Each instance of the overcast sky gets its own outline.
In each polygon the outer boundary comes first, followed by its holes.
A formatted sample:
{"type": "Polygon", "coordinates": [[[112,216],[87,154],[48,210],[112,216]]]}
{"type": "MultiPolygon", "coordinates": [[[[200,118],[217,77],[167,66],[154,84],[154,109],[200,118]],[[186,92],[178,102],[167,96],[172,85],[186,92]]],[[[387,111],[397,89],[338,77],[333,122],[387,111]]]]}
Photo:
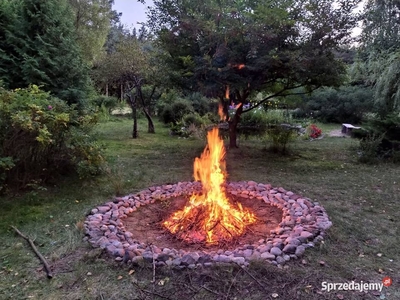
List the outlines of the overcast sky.
{"type": "Polygon", "coordinates": [[[141,3],[136,0],[114,0],[113,9],[117,11],[122,13],[121,22],[123,24],[130,28],[136,27],[138,29],[142,26],[137,24],[139,22],[146,22],[146,16],[145,12],[147,7],[152,4],[152,0],[146,0],[146,4],[141,3]]]}

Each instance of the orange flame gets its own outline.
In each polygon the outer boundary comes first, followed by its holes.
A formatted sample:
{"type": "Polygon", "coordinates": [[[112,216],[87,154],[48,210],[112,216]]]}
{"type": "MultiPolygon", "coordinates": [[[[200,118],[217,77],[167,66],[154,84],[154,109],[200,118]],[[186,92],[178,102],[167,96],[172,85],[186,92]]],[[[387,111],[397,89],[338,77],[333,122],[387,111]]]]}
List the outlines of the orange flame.
{"type": "Polygon", "coordinates": [[[231,204],[227,198],[223,186],[225,179],[225,163],[224,159],[225,153],[223,142],[219,137],[218,128],[214,128],[207,135],[208,144],[204,150],[200,158],[196,158],[194,162],[194,174],[195,180],[200,180],[203,187],[203,193],[200,195],[192,195],[188,204],[181,210],[176,212],[168,219],[163,224],[169,231],[185,241],[192,242],[204,241],[208,244],[216,244],[223,241],[229,241],[238,236],[244,233],[245,227],[256,220],[255,216],[250,212],[242,207],[239,202],[236,206],[231,204]]]}
{"type": "Polygon", "coordinates": [[[221,121],[224,121],[225,119],[225,115],[223,107],[224,106],[220,103],[219,102],[218,109],[218,114],[219,116],[221,121]]]}
{"type": "Polygon", "coordinates": [[[225,94],[225,98],[228,99],[231,97],[229,96],[230,94],[230,90],[229,86],[226,86],[225,94]]]}

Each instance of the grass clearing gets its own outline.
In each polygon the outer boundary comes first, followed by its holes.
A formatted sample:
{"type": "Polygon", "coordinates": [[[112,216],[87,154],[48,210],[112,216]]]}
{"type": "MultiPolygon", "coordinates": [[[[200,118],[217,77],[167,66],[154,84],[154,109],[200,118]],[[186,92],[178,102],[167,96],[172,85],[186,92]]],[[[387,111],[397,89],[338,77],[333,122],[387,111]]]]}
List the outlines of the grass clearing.
{"type": "MultiPolygon", "coordinates": [[[[74,178],[63,179],[45,190],[9,195],[0,199],[0,279],[0,299],[250,299],[272,299],[275,292],[281,299],[343,299],[379,299],[380,293],[336,292],[321,292],[322,282],[345,282],[350,281],[381,282],[383,277],[390,276],[394,285],[383,290],[386,299],[400,299],[400,228],[400,166],[391,164],[365,165],[357,163],[356,151],[357,141],[349,138],[327,137],[312,142],[299,139],[291,146],[293,154],[283,157],[265,150],[265,144],[256,139],[240,139],[239,148],[227,150],[227,165],[230,181],[252,180],[282,187],[320,202],[326,209],[334,225],[328,232],[324,243],[306,251],[304,261],[291,261],[282,270],[258,261],[245,270],[234,265],[192,270],[157,269],[154,283],[152,267],[147,265],[136,267],[121,265],[107,258],[97,249],[92,249],[83,240],[82,224],[89,209],[110,199],[116,194],[129,194],[153,185],[192,180],[193,159],[202,152],[205,141],[193,139],[181,139],[170,136],[168,129],[156,122],[156,134],[147,134],[145,120],[139,119],[139,140],[131,139],[132,121],[125,118],[111,118],[110,122],[99,124],[96,132],[105,146],[109,165],[105,175],[85,181],[74,178]],[[40,263],[24,240],[15,234],[9,225],[14,225],[35,241],[39,249],[53,267],[54,279],[47,280],[40,263]]],[[[330,125],[323,128],[341,129],[339,125],[330,125]]]]}

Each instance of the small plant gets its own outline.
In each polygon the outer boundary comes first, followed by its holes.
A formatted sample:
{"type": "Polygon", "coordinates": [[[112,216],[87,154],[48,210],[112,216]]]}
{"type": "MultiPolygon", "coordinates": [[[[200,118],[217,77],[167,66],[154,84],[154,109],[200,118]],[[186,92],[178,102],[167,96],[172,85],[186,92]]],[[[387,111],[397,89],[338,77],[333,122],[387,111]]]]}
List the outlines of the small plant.
{"type": "Polygon", "coordinates": [[[373,133],[374,134],[370,134],[366,137],[360,140],[359,153],[359,161],[363,163],[371,163],[376,162],[379,157],[379,154],[380,146],[385,135],[385,133],[381,134],[377,134],[373,133]]]}
{"type": "Polygon", "coordinates": [[[122,170],[123,170],[125,166],[121,163],[119,162],[111,166],[108,162],[104,169],[104,173],[106,174],[108,182],[113,189],[115,196],[120,196],[123,194],[124,190],[124,184],[126,179],[125,178],[122,170]]]}
{"type": "Polygon", "coordinates": [[[272,142],[272,146],[269,148],[274,152],[280,153],[282,154],[286,154],[287,152],[287,145],[295,139],[296,135],[296,134],[292,129],[282,126],[278,125],[276,126],[268,129],[267,132],[267,140],[273,141],[272,142]]]}

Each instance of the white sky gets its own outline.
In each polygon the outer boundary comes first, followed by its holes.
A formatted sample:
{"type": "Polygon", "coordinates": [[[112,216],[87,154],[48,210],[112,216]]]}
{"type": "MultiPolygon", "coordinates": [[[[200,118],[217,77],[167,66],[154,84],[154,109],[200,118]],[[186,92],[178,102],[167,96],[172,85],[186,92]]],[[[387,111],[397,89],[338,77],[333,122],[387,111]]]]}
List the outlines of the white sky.
{"type": "Polygon", "coordinates": [[[135,27],[138,29],[142,26],[136,23],[146,22],[146,15],[145,13],[147,6],[152,5],[152,0],[145,0],[146,4],[141,3],[136,0],[114,0],[113,9],[118,12],[122,12],[121,21],[127,28],[131,28],[135,27]]]}

